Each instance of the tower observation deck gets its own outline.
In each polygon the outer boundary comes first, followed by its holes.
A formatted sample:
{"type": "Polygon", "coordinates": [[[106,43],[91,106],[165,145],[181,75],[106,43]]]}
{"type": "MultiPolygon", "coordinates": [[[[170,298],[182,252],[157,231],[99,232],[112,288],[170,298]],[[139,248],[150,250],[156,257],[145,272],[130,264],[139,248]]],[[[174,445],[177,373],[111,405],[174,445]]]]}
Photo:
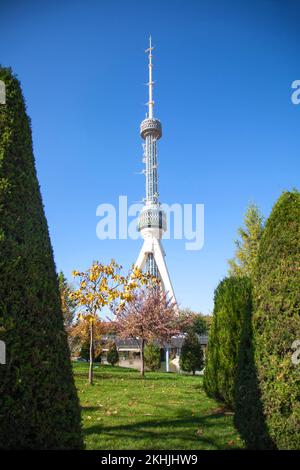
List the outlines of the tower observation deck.
{"type": "Polygon", "coordinates": [[[167,292],[170,297],[176,302],[175,296],[165,261],[165,254],[163,250],[161,240],[163,233],[167,229],[165,212],[160,208],[158,186],[158,175],[157,142],[162,136],[162,126],[160,121],[154,117],[153,84],[152,71],[153,67],[152,58],[152,54],[153,48],[150,36],[149,47],[147,50],[149,61],[148,65],[149,71],[149,79],[148,83],[149,97],[147,105],[148,111],[146,118],[141,122],[140,129],[140,135],[144,141],[143,146],[143,162],[145,165],[145,188],[146,196],[144,200],[144,206],[139,214],[138,229],[142,235],[144,243],[139,256],[135,265],[140,269],[144,269],[161,280],[163,289],[167,292]]]}

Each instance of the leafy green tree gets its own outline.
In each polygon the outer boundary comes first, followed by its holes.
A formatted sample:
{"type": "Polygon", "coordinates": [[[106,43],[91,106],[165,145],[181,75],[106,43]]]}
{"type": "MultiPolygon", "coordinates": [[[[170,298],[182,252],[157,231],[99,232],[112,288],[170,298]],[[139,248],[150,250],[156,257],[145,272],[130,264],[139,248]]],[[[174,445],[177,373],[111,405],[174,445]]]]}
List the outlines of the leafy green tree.
{"type": "MultiPolygon", "coordinates": [[[[299,339],[300,330],[300,194],[297,190],[290,192],[284,192],[277,201],[267,222],[265,230],[260,244],[254,280],[254,297],[255,309],[253,317],[253,333],[255,348],[255,361],[263,409],[270,437],[279,449],[300,449],[300,372],[299,365],[293,364],[292,357],[294,351],[292,346],[295,340],[299,339]]],[[[247,416],[249,428],[254,426],[252,412],[247,416]]]]}
{"type": "Polygon", "coordinates": [[[116,344],[115,342],[114,342],[110,344],[109,347],[107,354],[107,362],[113,366],[119,362],[119,356],[116,344]]]}
{"type": "Polygon", "coordinates": [[[229,274],[232,276],[246,276],[251,277],[254,270],[260,241],[263,231],[263,218],[257,206],[253,204],[250,204],[246,212],[244,220],[244,227],[239,227],[238,232],[240,239],[235,241],[236,249],[234,258],[229,260],[229,274]]]}
{"type": "Polygon", "coordinates": [[[202,313],[198,313],[193,311],[189,308],[188,307],[180,310],[180,314],[184,319],[184,317],[189,318],[189,321],[187,325],[186,332],[192,331],[193,332],[199,335],[204,335],[208,333],[210,327],[211,317],[208,315],[203,315],[202,313]]]}
{"type": "Polygon", "coordinates": [[[73,379],[66,334],[64,330],[57,278],[50,239],[37,178],[33,153],[30,121],[27,115],[20,85],[10,69],[0,67],[0,78],[6,85],[6,104],[0,104],[0,339],[6,343],[7,359],[6,365],[0,366],[0,448],[13,449],[74,449],[82,447],[79,405],[73,379]]]}
{"type": "Polygon", "coordinates": [[[70,294],[72,292],[72,288],[70,284],[67,280],[63,272],[61,270],[58,275],[59,288],[60,292],[61,303],[61,307],[63,315],[65,329],[68,330],[72,325],[75,317],[76,307],[76,303],[71,299],[70,294]]]}
{"type": "Polygon", "coordinates": [[[203,335],[207,334],[209,329],[209,325],[206,317],[200,313],[196,315],[192,326],[192,331],[197,334],[199,335],[203,335]]]}
{"type": "Polygon", "coordinates": [[[241,341],[244,324],[247,320],[252,310],[252,292],[251,283],[248,278],[234,277],[229,277],[220,282],[215,292],[213,318],[209,338],[206,359],[206,365],[204,373],[204,387],[208,395],[224,402],[229,408],[235,408],[235,394],[241,341]]]}
{"type": "Polygon", "coordinates": [[[203,353],[198,337],[195,333],[189,332],[186,336],[183,343],[181,350],[180,359],[180,369],[186,372],[191,372],[195,375],[196,370],[200,370],[204,367],[203,353]]]}
{"type": "Polygon", "coordinates": [[[151,371],[159,370],[161,366],[161,357],[160,348],[156,345],[152,343],[150,343],[145,346],[144,354],[145,364],[151,371]]]}

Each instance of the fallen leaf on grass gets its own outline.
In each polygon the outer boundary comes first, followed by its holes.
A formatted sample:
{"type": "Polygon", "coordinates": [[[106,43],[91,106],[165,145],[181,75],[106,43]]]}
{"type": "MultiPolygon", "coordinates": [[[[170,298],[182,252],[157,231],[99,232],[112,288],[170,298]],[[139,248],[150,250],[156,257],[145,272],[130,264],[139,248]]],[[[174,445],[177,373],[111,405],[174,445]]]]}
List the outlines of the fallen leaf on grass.
{"type": "Polygon", "coordinates": [[[234,415],[234,412],[231,411],[225,408],[219,407],[221,408],[217,408],[213,410],[212,409],[212,414],[216,415],[221,414],[223,414],[225,416],[230,416],[234,415]]]}

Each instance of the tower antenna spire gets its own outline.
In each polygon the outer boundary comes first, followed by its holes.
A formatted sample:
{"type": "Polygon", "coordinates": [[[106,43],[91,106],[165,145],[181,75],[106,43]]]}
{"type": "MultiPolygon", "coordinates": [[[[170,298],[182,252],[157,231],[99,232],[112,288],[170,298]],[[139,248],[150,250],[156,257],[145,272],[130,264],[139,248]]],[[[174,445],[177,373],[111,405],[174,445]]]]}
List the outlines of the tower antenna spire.
{"type": "Polygon", "coordinates": [[[152,45],[152,39],[150,34],[149,41],[149,48],[144,52],[149,52],[149,65],[148,63],[149,71],[149,79],[148,84],[149,92],[148,109],[148,117],[152,119],[153,117],[153,109],[154,105],[153,96],[153,87],[154,83],[152,79],[152,66],[153,68],[152,59],[152,51],[154,48],[152,45]]]}

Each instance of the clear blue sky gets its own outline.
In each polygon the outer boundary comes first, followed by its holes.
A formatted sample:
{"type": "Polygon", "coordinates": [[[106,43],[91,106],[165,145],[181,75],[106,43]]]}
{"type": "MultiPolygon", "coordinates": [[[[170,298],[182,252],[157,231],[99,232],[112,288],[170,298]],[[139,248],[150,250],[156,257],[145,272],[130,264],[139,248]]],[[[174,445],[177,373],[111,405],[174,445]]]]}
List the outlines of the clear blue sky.
{"type": "Polygon", "coordinates": [[[248,203],[254,200],[266,216],[282,190],[299,186],[299,147],[300,107],[291,103],[291,82],[300,78],[299,45],[299,1],[238,1],[145,0],[112,1],[28,1],[1,0],[0,64],[11,66],[21,81],[32,125],[36,164],[58,270],[62,269],[70,279],[72,269],[87,268],[94,258],[107,262],[113,257],[128,269],[137,256],[143,241],[99,241],[96,236],[96,207],[103,202],[117,203],[119,195],[128,195],[129,202],[139,201],[144,195],[144,177],[133,173],[142,169],[139,124],[145,114],[147,69],[144,51],[151,32],[155,46],[156,114],[162,121],[164,134],[159,144],[159,180],[161,202],[205,203],[205,246],[200,252],[184,251],[184,241],[164,241],[168,265],[178,299],[181,304],[207,313],[212,310],[214,289],[227,270],[227,260],[233,254],[236,231],[241,222],[248,203]]]}

